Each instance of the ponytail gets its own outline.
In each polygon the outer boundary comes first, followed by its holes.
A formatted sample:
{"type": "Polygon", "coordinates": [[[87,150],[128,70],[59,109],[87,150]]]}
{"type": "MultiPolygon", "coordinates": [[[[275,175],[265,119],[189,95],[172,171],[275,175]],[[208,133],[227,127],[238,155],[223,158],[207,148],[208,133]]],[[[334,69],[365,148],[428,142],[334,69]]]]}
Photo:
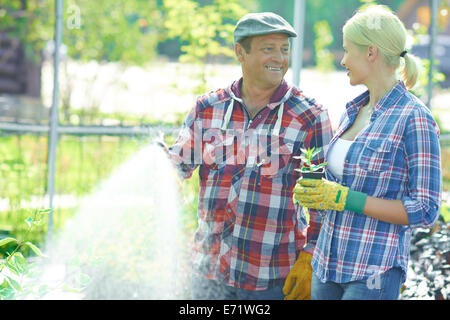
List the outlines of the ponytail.
{"type": "Polygon", "coordinates": [[[400,74],[407,88],[410,89],[414,87],[418,80],[419,74],[419,72],[421,68],[421,64],[419,58],[409,53],[407,53],[404,57],[404,64],[402,69],[400,72],[400,74]]]}

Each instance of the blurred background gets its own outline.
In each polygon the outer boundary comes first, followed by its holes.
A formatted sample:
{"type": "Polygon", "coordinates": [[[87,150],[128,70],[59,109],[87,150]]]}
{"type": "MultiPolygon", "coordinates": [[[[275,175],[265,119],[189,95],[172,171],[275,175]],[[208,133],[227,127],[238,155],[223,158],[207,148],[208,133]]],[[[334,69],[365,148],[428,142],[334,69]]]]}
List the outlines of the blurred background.
{"type": "MultiPolygon", "coordinates": [[[[235,23],[247,12],[271,11],[279,14],[294,25],[295,0],[272,1],[268,0],[65,0],[62,7],[62,42],[55,60],[55,0],[0,0],[0,251],[3,261],[17,249],[11,243],[3,245],[1,239],[14,238],[25,239],[43,248],[50,246],[51,235],[63,230],[79,211],[81,201],[96,192],[105,181],[163,131],[168,144],[173,142],[183,121],[199,94],[227,85],[240,77],[241,71],[233,53],[232,36],[235,23]],[[31,230],[25,221],[31,213],[50,207],[49,223],[34,224],[31,230]],[[57,118],[57,141],[49,142],[52,104],[57,118]],[[58,67],[57,96],[55,101],[55,61],[58,67]],[[50,159],[49,154],[54,154],[54,163],[50,159]]],[[[422,59],[424,67],[420,82],[414,91],[430,108],[441,129],[442,165],[444,180],[444,194],[439,225],[432,230],[414,230],[410,268],[402,299],[449,299],[450,256],[448,236],[450,175],[450,26],[449,19],[450,1],[420,0],[366,1],[361,0],[307,1],[304,8],[304,33],[300,35],[304,46],[301,53],[290,60],[301,61],[300,89],[328,108],[332,123],[335,128],[346,103],[364,91],[364,87],[351,87],[340,63],[342,56],[342,25],[362,6],[375,3],[388,5],[403,21],[410,35],[409,50],[422,59]],[[430,48],[433,44],[433,66],[430,67],[430,48]]],[[[180,197],[180,232],[189,244],[197,225],[198,180],[196,171],[193,178],[182,182],[176,190],[180,197]]],[[[0,289],[0,297],[15,298],[14,294],[23,289],[4,282],[0,289]],[[10,288],[7,295],[2,295],[4,288],[10,288]]],[[[29,247],[20,247],[24,259],[36,259],[36,252],[29,247]]],[[[132,275],[125,280],[136,284],[143,279],[132,275]]],[[[289,82],[295,77],[292,67],[285,76],[289,82]]],[[[129,298],[138,297],[132,288],[129,298]]],[[[136,181],[123,181],[131,185],[136,181]]]]}

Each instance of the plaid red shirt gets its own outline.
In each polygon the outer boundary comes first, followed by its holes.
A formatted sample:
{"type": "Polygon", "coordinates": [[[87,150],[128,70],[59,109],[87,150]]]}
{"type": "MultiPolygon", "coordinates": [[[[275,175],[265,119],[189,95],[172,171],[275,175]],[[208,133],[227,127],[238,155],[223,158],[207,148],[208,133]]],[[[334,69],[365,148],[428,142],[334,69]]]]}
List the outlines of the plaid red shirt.
{"type": "MultiPolygon", "coordinates": [[[[301,91],[283,81],[272,97],[268,105],[251,120],[243,104],[240,91],[241,80],[233,83],[230,87],[212,92],[199,98],[195,106],[187,116],[180,134],[168,153],[184,178],[189,178],[195,168],[199,167],[200,190],[199,194],[198,221],[199,225],[194,237],[193,260],[193,269],[211,279],[216,279],[228,285],[249,290],[261,290],[282,284],[295,262],[300,250],[311,252],[320,230],[320,217],[315,210],[310,210],[310,223],[308,228],[302,209],[292,203],[292,192],[299,175],[294,169],[300,167],[300,161],[292,157],[301,153],[300,148],[323,147],[325,151],[332,136],[332,131],[327,111],[303,95],[301,91]]],[[[322,162],[325,156],[322,152],[316,161],[322,162]]]]}

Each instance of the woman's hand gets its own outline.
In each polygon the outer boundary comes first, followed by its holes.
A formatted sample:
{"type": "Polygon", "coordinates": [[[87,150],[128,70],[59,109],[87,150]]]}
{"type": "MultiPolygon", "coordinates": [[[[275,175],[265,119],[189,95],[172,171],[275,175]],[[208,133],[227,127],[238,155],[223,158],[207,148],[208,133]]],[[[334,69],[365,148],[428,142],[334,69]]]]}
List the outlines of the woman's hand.
{"type": "Polygon", "coordinates": [[[294,199],[299,202],[301,206],[321,210],[334,210],[338,211],[349,210],[359,213],[363,213],[364,208],[367,197],[365,193],[358,192],[351,190],[347,187],[343,186],[338,183],[323,179],[319,180],[313,179],[304,179],[302,178],[298,180],[294,190],[294,199]]]}
{"type": "Polygon", "coordinates": [[[298,180],[294,190],[294,198],[304,207],[316,209],[322,209],[342,211],[345,206],[349,188],[328,180],[322,179],[304,179],[302,178],[298,180]]]}

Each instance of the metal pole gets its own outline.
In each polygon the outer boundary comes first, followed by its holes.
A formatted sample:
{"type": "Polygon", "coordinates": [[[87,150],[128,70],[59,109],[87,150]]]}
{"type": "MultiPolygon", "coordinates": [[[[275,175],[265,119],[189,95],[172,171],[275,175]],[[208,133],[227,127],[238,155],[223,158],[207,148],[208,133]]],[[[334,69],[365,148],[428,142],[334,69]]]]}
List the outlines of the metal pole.
{"type": "Polygon", "coordinates": [[[433,91],[433,78],[434,68],[435,52],[435,48],[437,29],[437,19],[439,4],[439,0],[430,0],[431,4],[430,8],[431,14],[429,34],[430,39],[429,44],[429,60],[430,62],[428,78],[428,83],[427,94],[428,98],[427,105],[431,110],[431,103],[433,91]]]}
{"type": "MultiPolygon", "coordinates": [[[[50,124],[48,148],[48,163],[47,186],[47,192],[49,200],[49,209],[53,209],[54,185],[56,151],[58,136],[58,114],[59,92],[59,73],[60,51],[62,40],[62,22],[63,0],[55,0],[55,11],[56,19],[55,23],[54,56],[54,78],[53,91],[52,104],[50,112],[50,124]]],[[[47,246],[49,246],[52,238],[53,230],[53,212],[50,212],[48,218],[47,246]]]]}
{"type": "Polygon", "coordinates": [[[302,68],[302,60],[303,52],[304,36],[305,14],[305,8],[306,0],[295,0],[294,7],[294,28],[297,34],[297,37],[293,39],[292,62],[292,80],[294,85],[298,87],[300,82],[300,72],[302,68]]]}

